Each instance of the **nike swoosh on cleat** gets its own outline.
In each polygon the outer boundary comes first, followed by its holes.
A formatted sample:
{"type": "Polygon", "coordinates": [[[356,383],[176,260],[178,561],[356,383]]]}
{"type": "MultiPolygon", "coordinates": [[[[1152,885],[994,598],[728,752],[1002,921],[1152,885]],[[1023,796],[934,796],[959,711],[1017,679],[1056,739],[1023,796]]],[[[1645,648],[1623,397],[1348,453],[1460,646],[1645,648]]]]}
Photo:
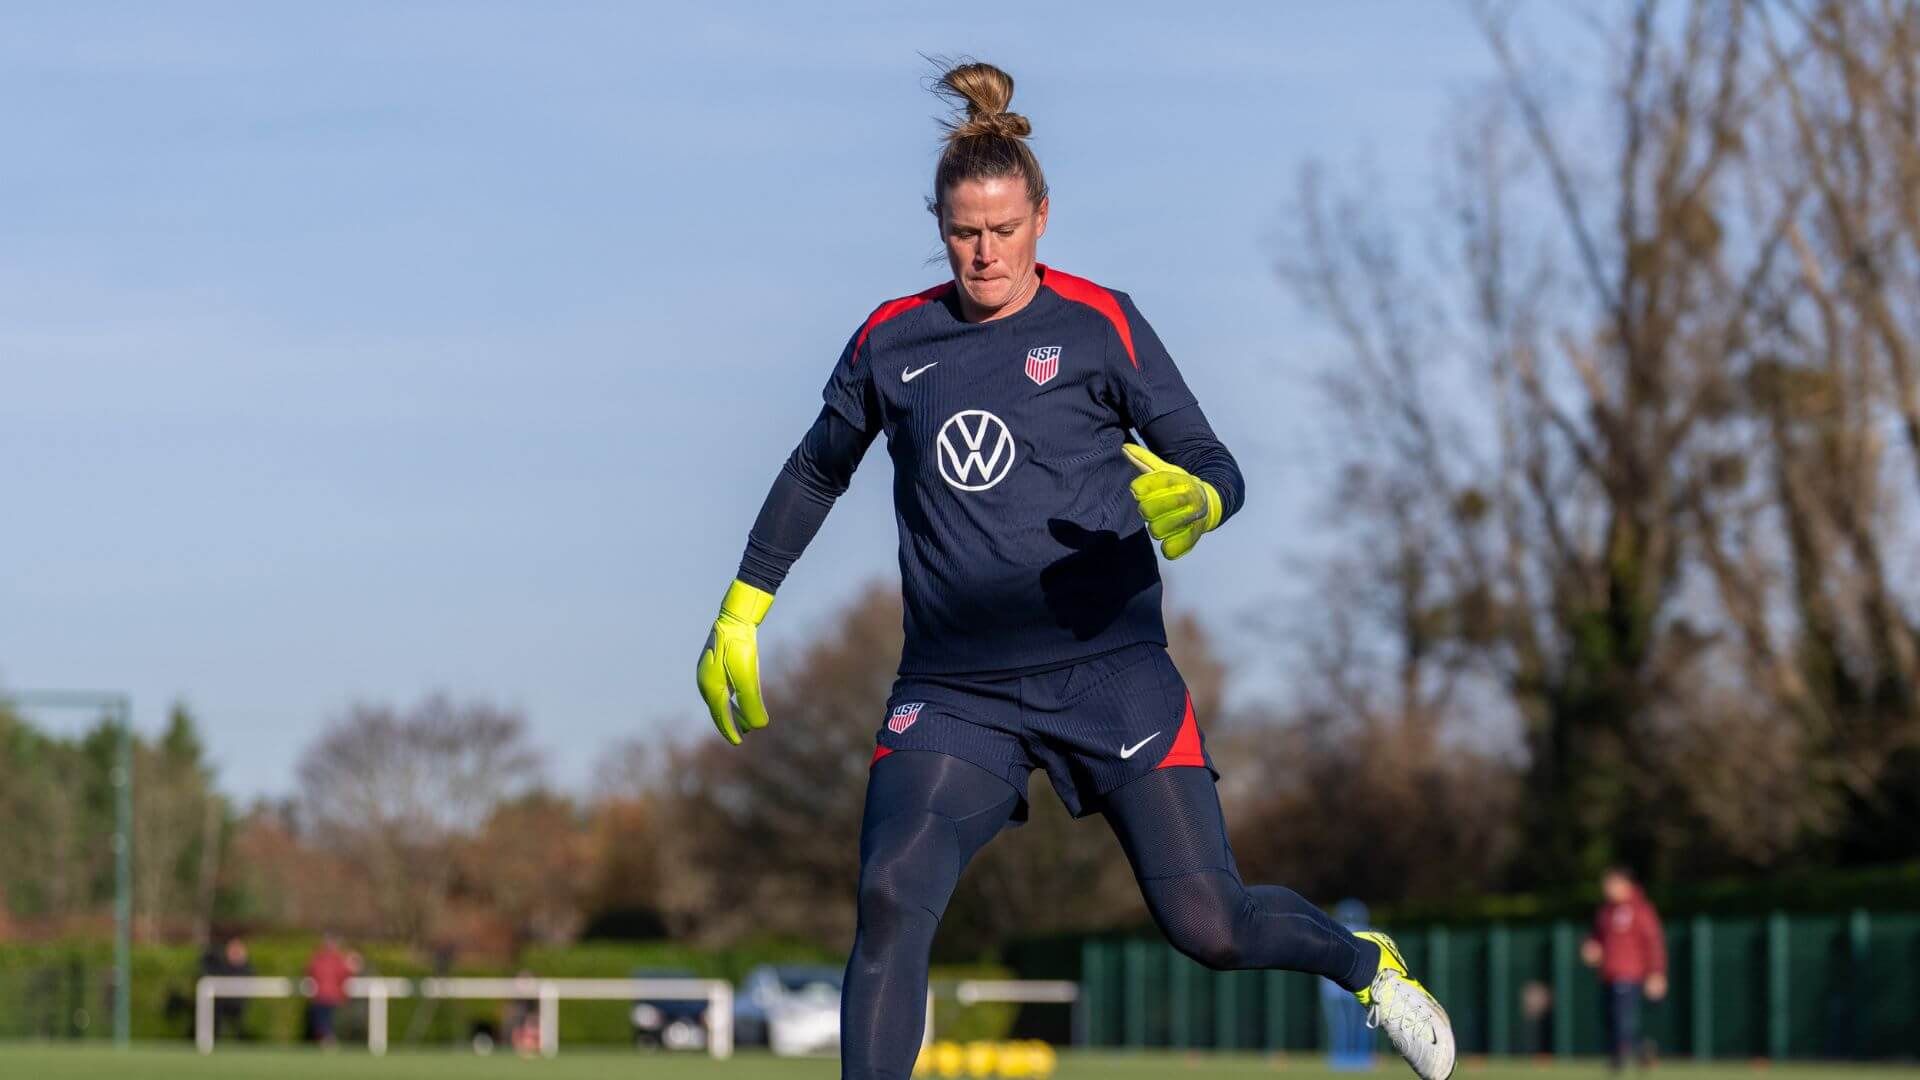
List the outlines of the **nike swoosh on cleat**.
{"type": "Polygon", "coordinates": [[[1162,732],[1156,732],[1130,747],[1122,747],[1119,754],[1120,758],[1124,760],[1131,758],[1134,754],[1158,736],[1162,732]]]}
{"type": "Polygon", "coordinates": [[[902,382],[906,383],[910,382],[920,374],[937,365],[938,361],[919,368],[903,370],[902,375],[902,382]]]}

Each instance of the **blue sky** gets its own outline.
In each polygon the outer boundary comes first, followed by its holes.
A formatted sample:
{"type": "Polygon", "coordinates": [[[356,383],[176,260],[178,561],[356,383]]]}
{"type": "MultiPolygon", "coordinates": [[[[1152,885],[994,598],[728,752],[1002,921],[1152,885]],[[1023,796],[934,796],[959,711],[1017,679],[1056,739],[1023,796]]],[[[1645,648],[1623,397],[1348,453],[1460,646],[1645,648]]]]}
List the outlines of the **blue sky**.
{"type": "MultiPolygon", "coordinates": [[[[1425,0],[1365,3],[1061,4],[954,7],[591,3],[11,3],[0,14],[0,685],[126,688],[147,731],[176,696],[196,707],[227,787],[245,796],[290,790],[298,751],[351,698],[410,700],[439,687],[523,706],[562,783],[581,782],[598,750],[621,736],[712,738],[692,686],[692,663],[766,486],[817,408],[819,389],[848,334],[877,302],[938,281],[932,221],[920,206],[937,142],[921,53],[972,54],[1012,70],[1055,196],[1043,260],[1134,294],[1249,475],[1248,510],[1170,575],[1170,602],[1215,613],[1229,653],[1257,669],[1268,649],[1230,636],[1250,597],[1283,590],[1284,555],[1324,508],[1311,326],[1271,274],[1274,236],[1297,170],[1308,160],[1375,162],[1396,198],[1421,202],[1441,123],[1492,62],[1457,6],[1425,0]]],[[[774,661],[863,581],[895,576],[886,455],[875,453],[782,593],[763,638],[774,661]]]]}

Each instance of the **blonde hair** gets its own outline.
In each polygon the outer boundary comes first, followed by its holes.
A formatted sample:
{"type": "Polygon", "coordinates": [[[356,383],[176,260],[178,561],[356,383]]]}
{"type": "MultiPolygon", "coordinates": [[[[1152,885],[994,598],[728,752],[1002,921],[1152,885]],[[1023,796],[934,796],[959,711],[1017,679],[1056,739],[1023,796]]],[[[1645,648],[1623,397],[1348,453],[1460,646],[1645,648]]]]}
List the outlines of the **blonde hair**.
{"type": "Polygon", "coordinates": [[[1020,176],[1025,182],[1029,201],[1036,209],[1048,192],[1040,164],[1026,141],[1033,128],[1025,116],[1008,111],[1015,80],[1001,69],[987,63],[965,62],[948,67],[931,89],[954,104],[957,115],[941,122],[946,134],[927,208],[938,217],[947,188],[966,180],[1020,176]]]}

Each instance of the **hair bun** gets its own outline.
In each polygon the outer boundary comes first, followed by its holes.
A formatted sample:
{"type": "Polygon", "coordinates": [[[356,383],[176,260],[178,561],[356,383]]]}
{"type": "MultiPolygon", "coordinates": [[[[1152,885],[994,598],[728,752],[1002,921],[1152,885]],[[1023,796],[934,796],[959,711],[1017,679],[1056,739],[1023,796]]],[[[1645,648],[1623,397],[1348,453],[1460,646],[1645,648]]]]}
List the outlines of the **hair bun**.
{"type": "Polygon", "coordinates": [[[1032,130],[1030,122],[1022,114],[1007,112],[977,114],[964,122],[952,127],[949,138],[958,139],[976,136],[991,136],[1003,138],[1024,138],[1030,135],[1032,130]]]}
{"type": "Polygon", "coordinates": [[[993,136],[1003,138],[1024,138],[1031,134],[1031,124],[1024,116],[1007,111],[1014,89],[1014,80],[1009,74],[993,65],[979,62],[970,62],[952,66],[939,79],[938,90],[965,109],[965,118],[945,122],[949,141],[980,136],[993,136]]]}

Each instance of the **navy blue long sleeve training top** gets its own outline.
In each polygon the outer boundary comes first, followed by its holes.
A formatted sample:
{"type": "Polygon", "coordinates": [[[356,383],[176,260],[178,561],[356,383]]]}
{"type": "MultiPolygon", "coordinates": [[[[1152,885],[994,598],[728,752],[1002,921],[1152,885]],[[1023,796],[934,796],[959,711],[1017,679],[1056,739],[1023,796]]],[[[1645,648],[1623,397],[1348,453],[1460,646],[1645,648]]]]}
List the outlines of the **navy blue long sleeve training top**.
{"type": "Polygon", "coordinates": [[[973,324],[962,319],[951,282],[880,305],[851,337],[824,390],[825,407],[779,474],[751,531],[739,579],[773,593],[812,537],[874,439],[884,431],[895,467],[894,492],[905,617],[902,674],[968,674],[1030,671],[1070,663],[1133,644],[1165,641],[1157,558],[1129,486],[1137,471],[1119,450],[1132,429],[1153,452],[1210,482],[1222,496],[1224,522],[1244,501],[1244,483],[1234,458],[1216,438],[1163,345],[1127,295],[1040,265],[1041,285],[1027,307],[1006,318],[973,324]]]}

